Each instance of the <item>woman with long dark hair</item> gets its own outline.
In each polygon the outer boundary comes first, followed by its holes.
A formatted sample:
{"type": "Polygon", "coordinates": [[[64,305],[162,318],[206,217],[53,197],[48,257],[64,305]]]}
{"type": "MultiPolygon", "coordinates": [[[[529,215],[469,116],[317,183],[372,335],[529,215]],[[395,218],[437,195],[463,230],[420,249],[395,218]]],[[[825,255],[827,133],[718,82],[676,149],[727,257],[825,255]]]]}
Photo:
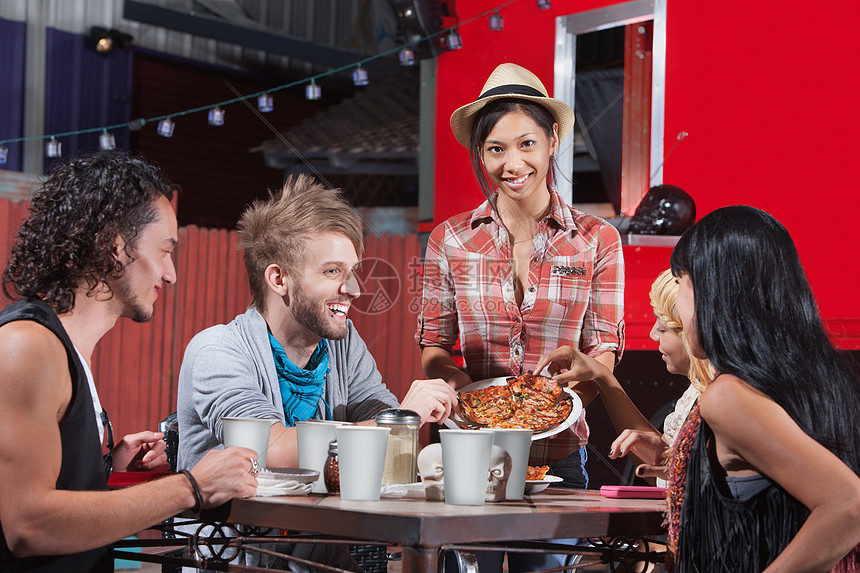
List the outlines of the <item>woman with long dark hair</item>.
{"type": "Polygon", "coordinates": [[[669,525],[671,557],[676,571],[855,571],[860,569],[860,426],[857,422],[860,393],[857,379],[829,342],[798,255],[788,231],[768,213],[751,207],[735,206],[715,210],[692,227],[681,239],[671,255],[671,267],[680,284],[676,306],[694,356],[709,359],[718,374],[708,385],[679,435],[670,471],[669,525]]]}

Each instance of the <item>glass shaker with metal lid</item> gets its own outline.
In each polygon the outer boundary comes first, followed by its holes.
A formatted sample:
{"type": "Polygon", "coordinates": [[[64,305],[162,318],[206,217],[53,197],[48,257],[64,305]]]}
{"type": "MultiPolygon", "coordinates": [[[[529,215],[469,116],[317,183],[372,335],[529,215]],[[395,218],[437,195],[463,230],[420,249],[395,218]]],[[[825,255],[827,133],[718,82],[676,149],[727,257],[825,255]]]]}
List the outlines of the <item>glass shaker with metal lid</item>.
{"type": "Polygon", "coordinates": [[[413,483],[417,480],[417,474],[416,461],[418,449],[418,432],[421,422],[420,417],[415,411],[400,409],[389,409],[376,414],[375,421],[378,426],[390,427],[390,431],[383,473],[382,485],[413,483]]]}
{"type": "Polygon", "coordinates": [[[326,489],[329,494],[336,494],[340,493],[339,473],[339,460],[337,440],[333,440],[329,443],[328,456],[324,466],[323,475],[321,479],[323,479],[326,489]]]}

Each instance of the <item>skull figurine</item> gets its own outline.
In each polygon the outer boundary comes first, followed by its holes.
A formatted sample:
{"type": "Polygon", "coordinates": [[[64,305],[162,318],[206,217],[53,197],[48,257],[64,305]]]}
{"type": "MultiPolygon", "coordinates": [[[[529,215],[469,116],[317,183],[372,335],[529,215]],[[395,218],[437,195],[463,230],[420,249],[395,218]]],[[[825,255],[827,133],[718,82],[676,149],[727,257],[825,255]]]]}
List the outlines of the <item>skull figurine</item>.
{"type": "Polygon", "coordinates": [[[664,184],[651,187],[645,195],[636,209],[628,228],[628,232],[636,234],[659,235],[680,235],[695,222],[696,214],[695,203],[691,196],[681,188],[673,185],[664,184]]]}
{"type": "Polygon", "coordinates": [[[506,497],[506,487],[512,465],[512,459],[508,452],[501,446],[493,445],[491,451],[487,489],[485,500],[489,502],[505,501],[506,497]]]}
{"type": "Polygon", "coordinates": [[[422,449],[417,458],[417,463],[419,474],[424,485],[425,497],[429,501],[444,501],[444,474],[442,452],[440,443],[435,443],[426,446],[422,449]]]}

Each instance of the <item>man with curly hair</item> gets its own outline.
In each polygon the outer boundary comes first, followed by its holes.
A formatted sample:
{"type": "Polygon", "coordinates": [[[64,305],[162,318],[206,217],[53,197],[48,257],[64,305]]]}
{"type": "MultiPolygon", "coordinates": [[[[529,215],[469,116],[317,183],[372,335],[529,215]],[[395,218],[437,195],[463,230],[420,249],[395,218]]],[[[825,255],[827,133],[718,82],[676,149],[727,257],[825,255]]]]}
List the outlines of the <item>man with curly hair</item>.
{"type": "Polygon", "coordinates": [[[0,493],[0,571],[113,571],[113,559],[106,545],[158,523],[182,511],[221,504],[234,497],[249,497],[256,493],[256,479],[249,471],[253,451],[238,447],[212,452],[184,473],[120,490],[105,491],[110,468],[120,471],[166,469],[163,434],[146,431],[126,436],[102,457],[106,418],[100,404],[90,369],[94,347],[122,316],[143,323],[152,318],[154,304],[164,286],[177,281],[172,257],[177,241],[177,222],[171,203],[174,186],[159,169],[136,157],[116,152],[96,154],[61,164],[32,196],[29,216],[21,225],[2,279],[6,296],[22,299],[0,312],[0,493]]]}

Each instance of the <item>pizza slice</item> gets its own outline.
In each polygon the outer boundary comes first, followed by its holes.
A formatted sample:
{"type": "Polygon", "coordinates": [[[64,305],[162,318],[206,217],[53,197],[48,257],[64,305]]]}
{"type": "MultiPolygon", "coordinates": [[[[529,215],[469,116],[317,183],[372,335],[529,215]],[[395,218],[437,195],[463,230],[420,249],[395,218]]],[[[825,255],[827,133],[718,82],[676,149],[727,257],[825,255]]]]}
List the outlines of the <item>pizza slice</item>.
{"type": "Polygon", "coordinates": [[[536,376],[529,372],[517,377],[508,379],[508,385],[510,386],[515,409],[526,408],[536,411],[546,408],[551,408],[557,401],[563,392],[562,388],[552,379],[542,376],[536,376]]]}
{"type": "Polygon", "coordinates": [[[550,466],[544,465],[542,466],[527,466],[526,480],[542,480],[545,478],[550,466]]]}
{"type": "Polygon", "coordinates": [[[473,422],[490,426],[498,427],[498,424],[512,416],[514,409],[511,397],[511,389],[507,386],[489,386],[489,387],[469,392],[459,392],[459,399],[463,408],[463,414],[473,422]]]}
{"type": "Polygon", "coordinates": [[[514,405],[514,415],[509,427],[525,427],[537,432],[549,430],[564,422],[572,411],[572,401],[569,395],[551,378],[528,373],[508,380],[514,405]]]}

